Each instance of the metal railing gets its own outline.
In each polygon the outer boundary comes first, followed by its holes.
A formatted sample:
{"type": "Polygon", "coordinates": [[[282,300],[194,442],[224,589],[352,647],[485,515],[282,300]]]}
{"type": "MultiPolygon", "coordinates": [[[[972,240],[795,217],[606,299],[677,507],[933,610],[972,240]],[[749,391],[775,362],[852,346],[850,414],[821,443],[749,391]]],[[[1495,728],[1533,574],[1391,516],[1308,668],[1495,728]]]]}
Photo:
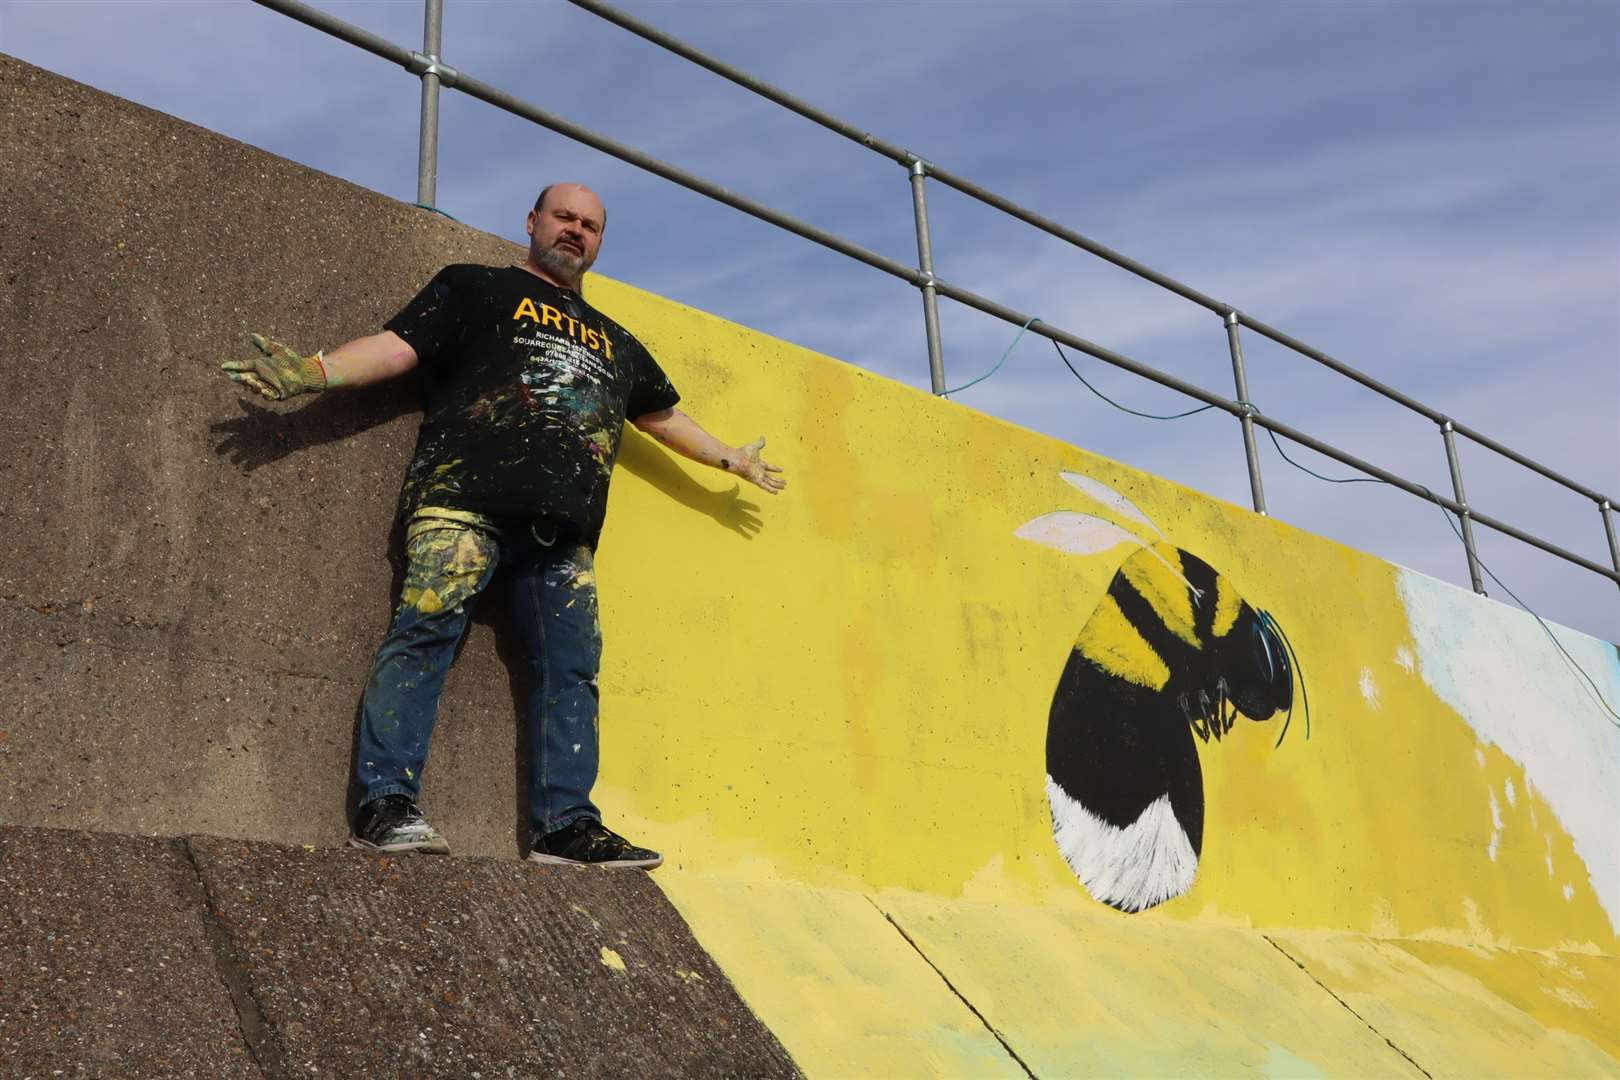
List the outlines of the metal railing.
{"type": "Polygon", "coordinates": [[[1476,522],[1620,584],[1620,543],[1615,535],[1613,499],[1570,479],[1272,326],[940,167],[917,154],[884,141],[598,0],[569,0],[573,4],[902,165],[909,179],[919,264],[909,267],[546,111],[445,64],[440,56],[442,0],[424,0],[424,52],[412,51],[297,0],[253,0],[258,3],[401,66],[421,79],[422,98],[417,201],[432,207],[436,200],[438,96],[441,87],[454,89],[895,277],[921,290],[932,392],[946,393],[937,301],[940,295],[1118,367],[1228,413],[1239,421],[1255,511],[1267,514],[1254,428],[1259,426],[1383,482],[1441,506],[1457,517],[1474,591],[1485,592],[1472,529],[1476,522]],[[1202,307],[1221,318],[1232,364],[1236,399],[1230,399],[1160,371],[1042,320],[942,280],[934,272],[926,196],[929,178],[1083,250],[1202,307]],[[1301,355],[1436,423],[1441,436],[1452,484],[1450,498],[1325,443],[1259,411],[1250,402],[1240,337],[1244,328],[1301,355]],[[1458,434],[1594,502],[1602,522],[1613,567],[1606,567],[1472,508],[1467,501],[1455,440],[1458,434]]]}

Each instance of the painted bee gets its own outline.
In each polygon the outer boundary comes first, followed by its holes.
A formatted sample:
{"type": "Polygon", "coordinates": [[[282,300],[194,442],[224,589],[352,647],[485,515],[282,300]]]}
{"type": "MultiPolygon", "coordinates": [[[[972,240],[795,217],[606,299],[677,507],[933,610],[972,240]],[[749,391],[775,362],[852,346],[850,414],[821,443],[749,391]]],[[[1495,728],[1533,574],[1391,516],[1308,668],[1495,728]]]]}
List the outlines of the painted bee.
{"type": "MultiPolygon", "coordinates": [[[[1128,543],[1137,549],[1124,560],[1075,641],[1052,700],[1046,745],[1047,787],[1057,846],[1091,896],[1123,911],[1138,912],[1185,893],[1194,881],[1203,840],[1204,798],[1198,746],[1218,743],[1231,731],[1238,713],[1259,722],[1284,712],[1278,746],[1291,724],[1296,656],[1276,620],[1240,597],[1232,584],[1196,555],[1171,545],[1141,510],[1119,493],[1088,477],[1063,472],[1064,480],[1156,540],[1145,538],[1100,517],[1070,512],[1049,513],[1024,524],[1014,535],[1073,554],[1098,555],[1128,543]]],[[[1309,739],[1309,703],[1300,680],[1309,739]]]]}

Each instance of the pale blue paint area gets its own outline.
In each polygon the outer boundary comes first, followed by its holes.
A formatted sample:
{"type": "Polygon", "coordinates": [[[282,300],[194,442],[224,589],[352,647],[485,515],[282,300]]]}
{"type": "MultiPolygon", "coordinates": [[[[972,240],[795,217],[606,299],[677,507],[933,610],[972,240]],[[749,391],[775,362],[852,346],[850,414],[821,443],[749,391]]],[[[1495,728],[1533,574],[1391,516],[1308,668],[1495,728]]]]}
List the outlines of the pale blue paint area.
{"type": "MultiPolygon", "coordinates": [[[[1468,722],[1482,742],[1496,746],[1524,768],[1527,779],[1557,815],[1585,863],[1591,886],[1614,926],[1620,926],[1620,752],[1620,723],[1606,713],[1583,678],[1566,661],[1531,615],[1402,568],[1397,582],[1411,628],[1417,675],[1468,722]]],[[[1620,661],[1612,644],[1548,623],[1550,629],[1612,707],[1620,707],[1620,661]]],[[[1563,885],[1573,877],[1569,867],[1557,867],[1556,880],[1563,885]]],[[[1444,763],[1439,769],[1468,767],[1463,763],[1444,763]]]]}
{"type": "Polygon", "coordinates": [[[921,1034],[921,1039],[937,1049],[934,1055],[934,1060],[961,1063],[972,1070],[972,1075],[1010,1080],[1023,1080],[1027,1075],[984,1028],[937,1025],[921,1034]]]}
{"type": "Polygon", "coordinates": [[[1266,1060],[1257,1066],[1256,1071],[1259,1075],[1278,1080],[1316,1080],[1327,1075],[1309,1062],[1297,1056],[1279,1044],[1270,1043],[1268,1047],[1269,1054],[1266,1060]]]}

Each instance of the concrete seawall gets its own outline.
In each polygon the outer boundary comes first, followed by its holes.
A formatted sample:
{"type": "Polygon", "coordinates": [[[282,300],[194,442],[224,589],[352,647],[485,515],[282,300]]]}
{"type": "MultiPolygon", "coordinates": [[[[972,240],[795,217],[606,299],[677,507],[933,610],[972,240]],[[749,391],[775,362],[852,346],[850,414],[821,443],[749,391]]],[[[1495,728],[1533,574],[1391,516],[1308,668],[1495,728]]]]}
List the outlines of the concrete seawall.
{"type": "MultiPolygon", "coordinates": [[[[778,500],[750,493],[627,432],[598,563],[605,634],[602,803],[611,820],[670,856],[654,880],[749,1005],[808,1075],[1336,1074],[1563,1075],[1620,1068],[1620,729],[1601,704],[1620,702],[1617,649],[1173,484],[603,277],[591,279],[590,300],[646,341],[706,427],[733,441],[765,433],[794,486],[778,500]]],[[[392,602],[391,517],[416,426],[413,388],[403,385],[275,407],[244,397],[216,371],[255,329],[312,351],[374,330],[444,263],[516,260],[511,244],[0,56],[2,196],[15,224],[1,232],[0,611],[9,720],[0,725],[0,824],[334,847],[344,838],[344,788],[357,695],[392,602]]],[[[447,687],[424,802],[459,854],[513,858],[519,851],[514,694],[498,609],[483,610],[447,687]]]]}
{"type": "MultiPolygon", "coordinates": [[[[309,409],[279,411],[243,396],[216,371],[219,360],[245,355],[249,329],[314,348],[373,331],[445,261],[511,261],[512,245],[8,60],[0,71],[7,87],[5,200],[15,223],[0,241],[7,285],[0,314],[10,391],[5,402],[4,635],[17,644],[3,806],[7,820],[175,834],[203,831],[294,842],[342,837],[344,780],[357,692],[391,608],[390,519],[415,430],[414,391],[406,386],[316,400],[309,409]]],[[[475,853],[515,852],[512,712],[506,675],[484,626],[474,635],[458,670],[435,763],[441,817],[471,817],[461,847],[475,853]]]]}
{"type": "Polygon", "coordinates": [[[170,841],[101,833],[0,827],[0,988],[0,1070],[7,1076],[230,1077],[359,1076],[791,1076],[800,1075],[645,874],[609,875],[576,868],[540,868],[487,859],[366,859],[339,851],[200,837],[170,841]]]}

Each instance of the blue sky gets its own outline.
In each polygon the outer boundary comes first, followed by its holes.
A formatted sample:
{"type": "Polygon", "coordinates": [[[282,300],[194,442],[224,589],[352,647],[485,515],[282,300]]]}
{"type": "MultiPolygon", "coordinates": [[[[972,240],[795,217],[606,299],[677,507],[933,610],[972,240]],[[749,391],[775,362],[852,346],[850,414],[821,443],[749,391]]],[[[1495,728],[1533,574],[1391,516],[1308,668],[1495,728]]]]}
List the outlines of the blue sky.
{"type": "MultiPolygon", "coordinates": [[[[623,3],[623,8],[830,111],[1267,321],[1594,488],[1620,496],[1620,2],[1355,2],[623,3]]],[[[580,179],[604,193],[612,214],[599,271],[925,388],[928,384],[920,301],[915,289],[450,91],[444,95],[438,203],[459,219],[517,240],[532,193],[547,179],[580,179]]],[[[398,198],[414,199],[418,92],[406,72],[247,2],[0,0],[0,50],[398,198]]],[[[565,3],[446,0],[445,61],[487,82],[905,263],[916,259],[904,170],[565,3]]],[[[1232,394],[1224,335],[1217,317],[936,185],[930,202],[939,275],[1193,382],[1232,394]]],[[[1215,411],[1172,424],[1133,419],[1096,400],[1064,370],[1048,342],[1026,336],[1000,373],[955,400],[1245,505],[1249,492],[1236,422],[1215,411]]],[[[1249,334],[1250,397],[1271,415],[1437,490],[1450,492],[1441,440],[1433,424],[1249,334]]],[[[1457,584],[1468,583],[1461,547],[1435,507],[1379,485],[1330,486],[1296,471],[1261,444],[1268,503],[1275,516],[1457,584]]],[[[1610,557],[1594,504],[1467,443],[1462,460],[1472,504],[1601,563],[1610,557]]],[[[1620,641],[1620,588],[1484,528],[1481,555],[1510,587],[1546,617],[1620,641]]],[[[958,386],[991,368],[1016,329],[942,301],[947,383],[958,386]]],[[[401,44],[421,48],[420,4],[325,0],[318,6],[401,44]]],[[[1070,357],[1097,386],[1138,410],[1174,413],[1194,403],[1074,353],[1070,357]]],[[[1293,447],[1290,455],[1331,476],[1350,472],[1293,447]]]]}

